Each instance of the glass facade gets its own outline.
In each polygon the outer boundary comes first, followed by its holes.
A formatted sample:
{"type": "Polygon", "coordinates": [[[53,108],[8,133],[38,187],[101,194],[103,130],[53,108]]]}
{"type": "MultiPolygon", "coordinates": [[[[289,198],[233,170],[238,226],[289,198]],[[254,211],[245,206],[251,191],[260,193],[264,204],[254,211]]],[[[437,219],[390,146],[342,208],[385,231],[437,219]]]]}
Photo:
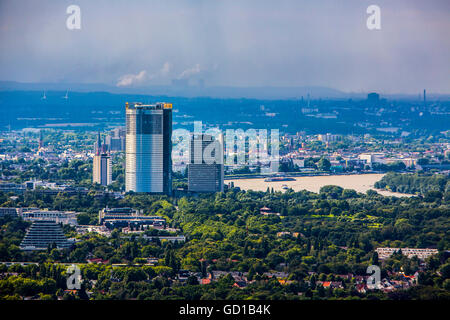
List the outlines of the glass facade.
{"type": "Polygon", "coordinates": [[[126,187],[126,191],[158,193],[170,194],[172,190],[171,185],[171,154],[172,144],[171,140],[172,132],[172,109],[166,107],[167,104],[161,103],[150,105],[137,104],[127,105],[126,112],[126,175],[125,179],[126,187]]]}

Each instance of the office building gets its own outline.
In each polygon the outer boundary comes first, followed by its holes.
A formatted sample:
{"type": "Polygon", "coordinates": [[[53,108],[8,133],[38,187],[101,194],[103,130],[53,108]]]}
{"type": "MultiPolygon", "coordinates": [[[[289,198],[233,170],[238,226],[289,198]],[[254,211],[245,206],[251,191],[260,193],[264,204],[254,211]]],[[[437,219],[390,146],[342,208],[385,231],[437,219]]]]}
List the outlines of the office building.
{"type": "Polygon", "coordinates": [[[375,252],[376,251],[380,260],[383,260],[388,258],[395,253],[397,253],[401,252],[401,253],[409,258],[411,258],[416,255],[419,259],[424,260],[433,255],[434,255],[438,254],[438,250],[433,248],[376,248],[375,252]]]}
{"type": "Polygon", "coordinates": [[[172,180],[171,176],[172,164],[171,156],[172,146],[172,104],[166,103],[158,103],[150,105],[146,105],[139,103],[126,103],[126,164],[125,191],[141,192],[163,194],[171,194],[172,190],[172,180]]]}
{"type": "Polygon", "coordinates": [[[101,143],[100,134],[99,132],[97,141],[95,145],[95,154],[93,160],[93,183],[97,183],[101,185],[106,186],[112,183],[112,169],[111,158],[109,154],[106,150],[106,145],[101,143]]]}
{"type": "Polygon", "coordinates": [[[112,170],[111,159],[109,155],[107,154],[102,154],[94,156],[93,163],[93,183],[97,183],[106,186],[112,183],[112,170]]]}
{"type": "Polygon", "coordinates": [[[0,183],[0,192],[6,193],[11,192],[21,194],[26,190],[26,188],[23,184],[9,183],[0,183]]]}
{"type": "Polygon", "coordinates": [[[109,228],[131,226],[146,226],[161,227],[165,227],[166,223],[165,219],[160,216],[149,216],[141,214],[138,211],[131,208],[103,208],[99,213],[99,223],[109,228]]]}
{"type": "Polygon", "coordinates": [[[16,217],[20,214],[21,210],[20,208],[1,207],[0,207],[0,218],[2,217],[9,216],[16,217]]]}
{"type": "Polygon", "coordinates": [[[20,245],[21,250],[46,250],[50,246],[56,246],[56,248],[61,249],[69,248],[71,246],[71,242],[64,236],[61,226],[53,221],[43,220],[35,221],[27,232],[23,240],[20,245]]]}
{"type": "Polygon", "coordinates": [[[121,208],[109,208],[108,207],[99,211],[99,224],[103,224],[104,221],[110,219],[127,219],[133,216],[137,216],[138,212],[129,207],[121,208]]]}
{"type": "Polygon", "coordinates": [[[116,128],[111,131],[109,135],[106,136],[105,141],[106,146],[107,144],[108,151],[113,152],[117,152],[124,151],[125,149],[125,128],[121,127],[120,128],[116,128]]]}
{"type": "Polygon", "coordinates": [[[341,136],[339,135],[332,134],[328,133],[324,134],[318,134],[318,135],[317,139],[322,142],[328,143],[330,142],[334,142],[340,140],[341,136]]]}
{"type": "Polygon", "coordinates": [[[75,226],[77,225],[77,213],[72,211],[61,211],[44,209],[32,208],[23,208],[20,214],[25,221],[32,221],[32,222],[40,220],[53,221],[57,223],[68,224],[75,226]]]}
{"type": "Polygon", "coordinates": [[[366,153],[358,155],[358,159],[365,161],[366,164],[370,166],[371,166],[375,163],[384,163],[384,161],[383,159],[385,155],[384,153],[366,153]]]}
{"type": "Polygon", "coordinates": [[[188,171],[188,190],[194,192],[219,192],[223,191],[224,183],[223,148],[223,138],[215,140],[213,136],[204,134],[193,134],[190,139],[189,152],[190,156],[189,163],[187,167],[188,171]]]}

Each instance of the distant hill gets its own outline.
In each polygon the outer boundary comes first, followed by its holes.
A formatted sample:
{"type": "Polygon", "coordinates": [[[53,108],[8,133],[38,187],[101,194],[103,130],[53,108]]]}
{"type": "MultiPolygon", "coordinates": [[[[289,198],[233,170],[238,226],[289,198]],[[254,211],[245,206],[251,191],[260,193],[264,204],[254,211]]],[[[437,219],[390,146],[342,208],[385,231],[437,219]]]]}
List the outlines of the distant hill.
{"type": "Polygon", "coordinates": [[[190,130],[194,121],[200,121],[209,126],[217,126],[223,128],[256,128],[277,129],[292,133],[303,131],[311,133],[370,133],[391,132],[396,135],[405,134],[421,135],[424,131],[436,133],[450,129],[450,99],[428,99],[429,103],[425,108],[418,97],[400,98],[384,98],[375,103],[367,101],[365,94],[351,98],[331,89],[323,88],[296,88],[299,95],[294,97],[274,99],[275,96],[288,96],[295,88],[266,88],[266,92],[261,88],[179,88],[174,87],[140,88],[120,88],[99,84],[26,84],[11,82],[0,82],[0,131],[5,130],[31,127],[36,128],[58,128],[85,129],[103,128],[125,124],[125,102],[142,102],[146,103],[171,102],[174,107],[173,128],[183,127],[190,130]],[[333,94],[337,97],[319,97],[318,92],[333,94]],[[257,99],[251,96],[266,96],[257,99]],[[306,98],[310,92],[310,101],[306,98]]]}
{"type": "MultiPolygon", "coordinates": [[[[110,84],[94,83],[26,83],[10,81],[0,81],[0,91],[59,91],[96,92],[105,92],[119,94],[138,94],[156,96],[187,97],[187,98],[198,97],[225,98],[236,99],[242,98],[253,99],[267,99],[271,100],[284,99],[307,99],[308,93],[312,99],[364,99],[368,96],[366,92],[344,92],[331,88],[319,86],[283,87],[240,87],[218,86],[205,87],[197,86],[170,85],[164,86],[141,86],[119,87],[110,84]]],[[[382,97],[392,99],[402,99],[417,100],[419,94],[381,94],[382,97]]],[[[450,94],[440,94],[429,92],[426,97],[430,100],[450,100],[450,94]]]]}
{"type": "Polygon", "coordinates": [[[365,97],[365,94],[349,94],[330,88],[317,86],[305,87],[233,87],[219,86],[211,87],[189,86],[180,86],[174,85],[170,86],[124,87],[119,87],[107,84],[91,83],[87,84],[83,83],[25,83],[9,81],[0,81],[0,90],[29,91],[29,90],[44,91],[60,91],[97,92],[102,91],[111,93],[138,94],[166,96],[189,97],[235,98],[270,99],[298,99],[302,97],[306,98],[308,94],[313,98],[334,98],[365,97]]]}
{"type": "MultiPolygon", "coordinates": [[[[10,126],[14,129],[29,127],[44,127],[71,123],[80,129],[80,124],[86,124],[85,127],[104,127],[110,125],[125,125],[125,102],[139,102],[150,103],[167,101],[174,104],[174,127],[188,127],[192,125],[192,121],[202,121],[210,125],[218,125],[231,123],[231,127],[251,127],[264,128],[268,126],[272,128],[278,128],[285,124],[294,127],[304,128],[306,124],[299,121],[300,116],[312,126],[312,119],[302,116],[301,108],[307,106],[307,102],[296,99],[283,100],[238,98],[240,99],[200,97],[177,97],[162,95],[111,93],[103,91],[93,92],[67,92],[68,99],[64,98],[67,91],[59,90],[45,90],[45,100],[44,96],[44,90],[28,90],[24,91],[12,90],[0,90],[0,131],[10,126]],[[278,115],[273,118],[273,113],[278,115]]],[[[318,125],[313,125],[322,128],[324,124],[318,125]]],[[[330,120],[334,123],[335,119],[330,120]]]]}

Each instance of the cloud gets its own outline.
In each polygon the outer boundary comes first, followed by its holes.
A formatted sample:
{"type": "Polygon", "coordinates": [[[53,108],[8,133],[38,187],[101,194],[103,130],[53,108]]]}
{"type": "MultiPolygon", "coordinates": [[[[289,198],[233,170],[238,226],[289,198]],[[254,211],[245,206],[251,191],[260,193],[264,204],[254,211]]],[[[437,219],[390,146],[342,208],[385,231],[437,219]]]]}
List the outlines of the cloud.
{"type": "Polygon", "coordinates": [[[171,70],[171,65],[169,62],[165,62],[159,71],[148,76],[150,77],[147,77],[151,80],[165,78],[168,76],[171,70]]]}
{"type": "Polygon", "coordinates": [[[369,91],[416,93],[426,87],[428,92],[449,92],[450,85],[448,53],[450,49],[449,20],[450,0],[421,1],[417,0],[376,0],[381,9],[381,30],[367,30],[367,6],[375,2],[357,0],[341,1],[331,0],[315,1],[284,0],[282,5],[270,0],[259,0],[257,7],[252,0],[230,1],[188,1],[184,0],[162,1],[116,0],[112,6],[109,0],[79,0],[75,3],[81,7],[81,30],[73,31],[66,28],[66,1],[0,0],[0,79],[24,82],[53,82],[63,80],[78,83],[113,83],[124,87],[149,84],[162,85],[178,78],[202,78],[210,86],[326,86],[346,91],[369,91]],[[116,23],[132,16],[133,23],[116,23]],[[147,72],[138,76],[142,69],[147,72]]]}
{"type": "Polygon", "coordinates": [[[143,70],[136,74],[127,74],[120,77],[118,82],[117,82],[116,86],[120,87],[121,86],[129,86],[141,83],[146,80],[147,76],[147,71],[143,70]]]}
{"type": "Polygon", "coordinates": [[[117,87],[126,86],[130,86],[143,83],[147,81],[152,80],[164,78],[168,76],[171,70],[171,65],[169,62],[165,62],[159,71],[150,75],[145,69],[141,71],[137,74],[127,74],[120,77],[116,85],[117,87]]]}
{"type": "Polygon", "coordinates": [[[178,77],[178,79],[185,79],[190,77],[193,75],[198,74],[201,72],[200,65],[201,64],[197,64],[191,68],[184,70],[178,77]]]}
{"type": "Polygon", "coordinates": [[[163,76],[167,76],[170,72],[171,68],[171,64],[169,62],[165,62],[163,66],[160,71],[160,75],[163,76]]]}

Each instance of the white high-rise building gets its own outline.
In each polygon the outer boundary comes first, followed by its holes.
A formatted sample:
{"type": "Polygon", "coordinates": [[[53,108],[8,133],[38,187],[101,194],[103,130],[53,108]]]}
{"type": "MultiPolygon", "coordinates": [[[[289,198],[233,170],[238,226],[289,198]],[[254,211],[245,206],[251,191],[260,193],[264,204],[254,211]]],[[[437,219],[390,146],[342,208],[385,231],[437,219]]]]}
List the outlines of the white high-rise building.
{"type": "Polygon", "coordinates": [[[112,183],[112,171],[111,158],[108,154],[104,153],[105,154],[95,155],[93,161],[93,182],[96,183],[106,186],[112,183]]]}
{"type": "Polygon", "coordinates": [[[151,105],[145,105],[140,103],[126,104],[126,172],[125,179],[126,191],[171,194],[172,188],[172,181],[171,177],[172,163],[171,157],[172,143],[171,139],[172,133],[172,104],[166,103],[158,103],[151,105]]]}

